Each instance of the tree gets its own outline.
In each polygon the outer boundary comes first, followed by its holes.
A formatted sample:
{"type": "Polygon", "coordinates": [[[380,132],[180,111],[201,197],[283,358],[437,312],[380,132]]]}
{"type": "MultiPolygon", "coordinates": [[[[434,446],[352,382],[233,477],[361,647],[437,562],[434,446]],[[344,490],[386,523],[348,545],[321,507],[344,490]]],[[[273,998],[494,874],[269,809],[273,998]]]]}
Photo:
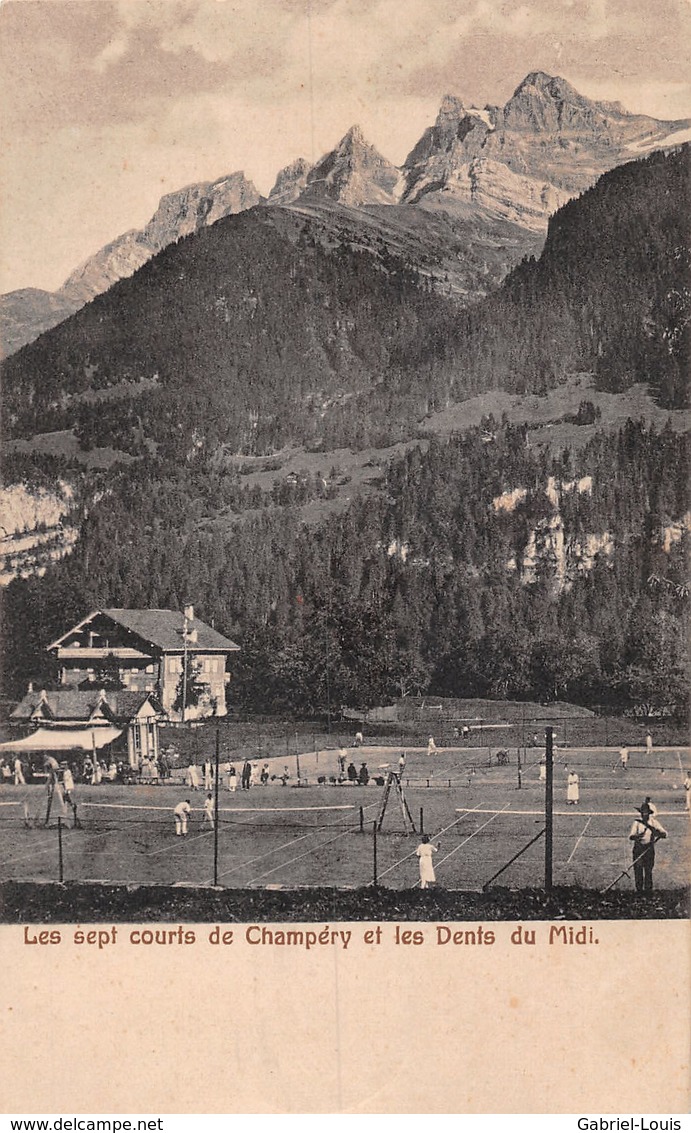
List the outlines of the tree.
{"type": "Polygon", "coordinates": [[[172,705],[173,709],[180,712],[184,723],[188,709],[192,707],[198,707],[203,697],[208,691],[208,686],[202,683],[199,679],[201,671],[201,664],[192,656],[187,653],[183,659],[183,664],[176,688],[176,695],[172,705]]]}

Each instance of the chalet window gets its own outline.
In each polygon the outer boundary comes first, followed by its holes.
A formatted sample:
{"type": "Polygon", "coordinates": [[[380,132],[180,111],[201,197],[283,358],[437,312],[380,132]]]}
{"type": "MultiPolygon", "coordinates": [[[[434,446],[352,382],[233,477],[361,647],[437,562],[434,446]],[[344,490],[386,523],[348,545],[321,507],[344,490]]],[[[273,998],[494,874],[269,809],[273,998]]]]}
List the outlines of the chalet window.
{"type": "Polygon", "coordinates": [[[148,674],[154,674],[155,670],[155,668],[153,664],[149,665],[147,665],[145,671],[148,674]]]}

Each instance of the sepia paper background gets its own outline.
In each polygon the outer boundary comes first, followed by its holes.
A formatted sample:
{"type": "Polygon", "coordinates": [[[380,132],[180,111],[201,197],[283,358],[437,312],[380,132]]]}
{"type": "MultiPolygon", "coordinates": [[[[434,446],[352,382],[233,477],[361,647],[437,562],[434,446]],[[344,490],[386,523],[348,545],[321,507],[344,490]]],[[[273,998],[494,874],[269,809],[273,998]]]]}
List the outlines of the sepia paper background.
{"type": "MultiPolygon", "coordinates": [[[[64,943],[53,946],[25,945],[21,926],[0,927],[3,1109],[11,1113],[281,1113],[512,1113],[529,1112],[677,1113],[688,1109],[691,987],[688,923],[674,922],[598,922],[598,946],[547,946],[545,925],[537,926],[542,939],[535,947],[510,945],[511,924],[493,924],[499,940],[492,948],[434,945],[434,925],[419,926],[430,940],[423,947],[363,944],[364,925],[347,925],[354,933],[349,950],[252,947],[239,941],[229,948],[205,943],[210,926],[198,926],[195,947],[129,946],[123,925],[119,945],[102,950],[70,944],[74,926],[63,927],[64,943]]],[[[53,279],[13,277],[8,286],[54,285],[89,252],[150,215],[160,195],[198,177],[223,174],[222,168],[192,169],[186,141],[178,147],[177,164],[152,177],[161,142],[145,122],[132,124],[118,149],[118,133],[109,121],[100,146],[85,127],[74,151],[79,184],[61,173],[48,191],[51,155],[60,160],[61,135],[45,125],[34,134],[17,118],[17,142],[6,147],[2,161],[5,206],[0,236],[21,264],[41,266],[51,234],[50,199],[68,205],[64,217],[80,224],[91,244],[77,253],[64,228],[52,234],[61,253],[53,279]],[[141,138],[151,138],[151,175],[140,199],[140,182],[129,181],[141,138]],[[105,206],[114,217],[120,200],[142,213],[100,231],[105,206]],[[33,230],[19,219],[29,185],[34,203],[33,230]],[[89,194],[92,169],[99,169],[100,208],[89,194]]],[[[620,98],[631,108],[665,117],[681,115],[684,80],[671,56],[641,51],[646,26],[677,52],[671,3],[555,3],[540,3],[534,34],[541,47],[529,65],[511,62],[518,43],[522,52],[531,35],[531,5],[455,3],[488,25],[506,29],[504,88],[541,65],[559,72],[558,60],[583,37],[568,75],[593,97],[620,98]],[[614,33],[607,29],[608,11],[627,54],[609,73],[601,58],[614,33]]],[[[316,157],[359,119],[385,153],[387,131],[405,154],[407,120],[417,134],[447,86],[469,96],[493,97],[496,90],[482,89],[482,35],[466,57],[458,53],[454,84],[439,62],[446,26],[442,19],[431,37],[423,38],[418,18],[428,0],[369,5],[398,26],[397,49],[402,58],[420,57],[406,78],[410,97],[395,93],[396,56],[390,59],[376,100],[365,105],[358,90],[338,90],[335,62],[328,57],[316,73],[333,74],[325,119],[303,123],[305,149],[316,157]]],[[[258,120],[232,110],[226,121],[239,154],[257,145],[258,120]]],[[[358,4],[314,2],[315,15],[333,10],[334,22],[358,4]]],[[[367,44],[336,39],[330,47],[365,53],[367,44]]],[[[75,87],[65,56],[65,91],[75,87]]],[[[119,6],[143,12],[143,2],[119,6]]],[[[454,3],[434,4],[449,13],[454,3]]],[[[362,69],[364,90],[371,77],[362,69]]]]}
{"type": "Polygon", "coordinates": [[[498,934],[494,946],[436,945],[434,925],[402,926],[423,930],[427,943],[418,947],[392,944],[394,924],[384,925],[382,946],[363,944],[364,924],[347,924],[354,934],[349,949],[260,946],[243,943],[243,926],[230,926],[239,938],[230,946],[208,944],[209,925],[194,926],[198,942],[192,946],[128,945],[126,925],[118,928],[122,942],[103,950],[71,944],[74,926],[63,926],[64,942],[56,946],[25,946],[21,927],[2,927],[3,1098],[6,1112],[103,1113],[595,1113],[665,1114],[687,1112],[689,1101],[689,1013],[690,961],[688,924],[681,922],[599,922],[593,926],[599,945],[546,944],[549,925],[526,922],[538,932],[536,946],[510,944],[514,923],[485,924],[498,934]]]}

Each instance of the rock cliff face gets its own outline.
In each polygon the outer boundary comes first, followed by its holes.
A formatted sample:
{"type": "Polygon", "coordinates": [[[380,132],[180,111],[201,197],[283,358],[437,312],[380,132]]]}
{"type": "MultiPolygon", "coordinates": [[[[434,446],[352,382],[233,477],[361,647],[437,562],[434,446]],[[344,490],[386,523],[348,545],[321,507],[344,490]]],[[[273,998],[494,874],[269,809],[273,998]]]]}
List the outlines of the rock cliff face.
{"type": "Polygon", "coordinates": [[[150,258],[171,243],[225,217],[258,205],[263,199],[254,186],[240,171],[216,181],[194,184],[164,196],[152,218],[144,229],[130,231],[102,249],[72,273],[58,293],[76,302],[75,309],[104,291],[119,279],[129,277],[150,258]]]}
{"type": "Polygon", "coordinates": [[[535,230],[544,229],[550,215],[571,197],[590,187],[602,173],[654,146],[673,139],[674,133],[688,128],[689,122],[661,122],[644,116],[630,115],[617,104],[591,101],[580,94],[563,79],[536,72],[526,76],[504,107],[466,107],[457,97],[445,97],[435,124],[428,129],[405,161],[406,186],[402,200],[410,204],[485,212],[496,217],[509,218],[535,230]]]}
{"type": "Polygon", "coordinates": [[[268,202],[272,205],[286,205],[296,200],[305,190],[307,186],[307,177],[312,168],[311,164],[306,159],[300,158],[283,169],[278,174],[274,185],[269,194],[268,202]]]}
{"type": "Polygon", "coordinates": [[[254,186],[240,171],[213,182],[198,183],[166,195],[162,198],[154,215],[143,230],[131,230],[116,238],[75,269],[58,291],[54,293],[33,289],[20,290],[0,297],[0,330],[4,355],[10,354],[68,317],[96,296],[103,293],[119,280],[131,276],[153,256],[171,243],[228,215],[237,213],[261,203],[263,199],[254,186]]]}
{"type": "Polygon", "coordinates": [[[74,509],[74,493],[72,487],[64,481],[58,481],[54,489],[30,488],[23,484],[12,485],[4,489],[0,495],[0,586],[6,586],[13,578],[42,575],[50,563],[58,560],[71,552],[78,538],[78,527],[68,521],[74,509]]]}
{"type": "Polygon", "coordinates": [[[392,205],[398,202],[404,183],[399,170],[366,141],[359,126],[354,126],[346,134],[335,149],[324,156],[307,175],[307,182],[302,197],[325,197],[349,206],[361,207],[367,205],[387,204],[392,205]]]}

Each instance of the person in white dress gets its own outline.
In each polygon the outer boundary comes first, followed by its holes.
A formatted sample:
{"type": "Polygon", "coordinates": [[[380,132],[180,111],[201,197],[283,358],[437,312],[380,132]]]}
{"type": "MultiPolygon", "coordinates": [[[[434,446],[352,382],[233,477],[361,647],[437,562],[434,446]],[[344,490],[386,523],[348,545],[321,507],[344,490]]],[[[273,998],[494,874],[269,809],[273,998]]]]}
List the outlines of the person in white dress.
{"type": "Polygon", "coordinates": [[[191,763],[188,767],[186,777],[186,784],[191,790],[196,791],[200,788],[200,781],[199,768],[195,763],[191,763]]]}
{"type": "Polygon", "coordinates": [[[25,780],[21,758],[17,756],[14,762],[14,785],[25,785],[25,780]]]}
{"type": "Polygon", "coordinates": [[[235,793],[237,788],[237,774],[234,765],[231,765],[229,769],[228,780],[228,789],[230,792],[235,793]]]}
{"type": "Polygon", "coordinates": [[[579,803],[579,796],[580,792],[579,777],[575,770],[568,773],[567,786],[567,804],[576,805],[579,803]]]}
{"type": "Polygon", "coordinates": [[[416,854],[419,860],[420,880],[420,888],[423,889],[436,882],[436,878],[433,863],[432,855],[438,851],[439,846],[431,843],[428,835],[423,835],[421,844],[416,848],[416,854]]]}
{"type": "Polygon", "coordinates": [[[437,750],[436,744],[433,736],[430,736],[428,740],[427,754],[430,755],[434,754],[437,750]]]}

